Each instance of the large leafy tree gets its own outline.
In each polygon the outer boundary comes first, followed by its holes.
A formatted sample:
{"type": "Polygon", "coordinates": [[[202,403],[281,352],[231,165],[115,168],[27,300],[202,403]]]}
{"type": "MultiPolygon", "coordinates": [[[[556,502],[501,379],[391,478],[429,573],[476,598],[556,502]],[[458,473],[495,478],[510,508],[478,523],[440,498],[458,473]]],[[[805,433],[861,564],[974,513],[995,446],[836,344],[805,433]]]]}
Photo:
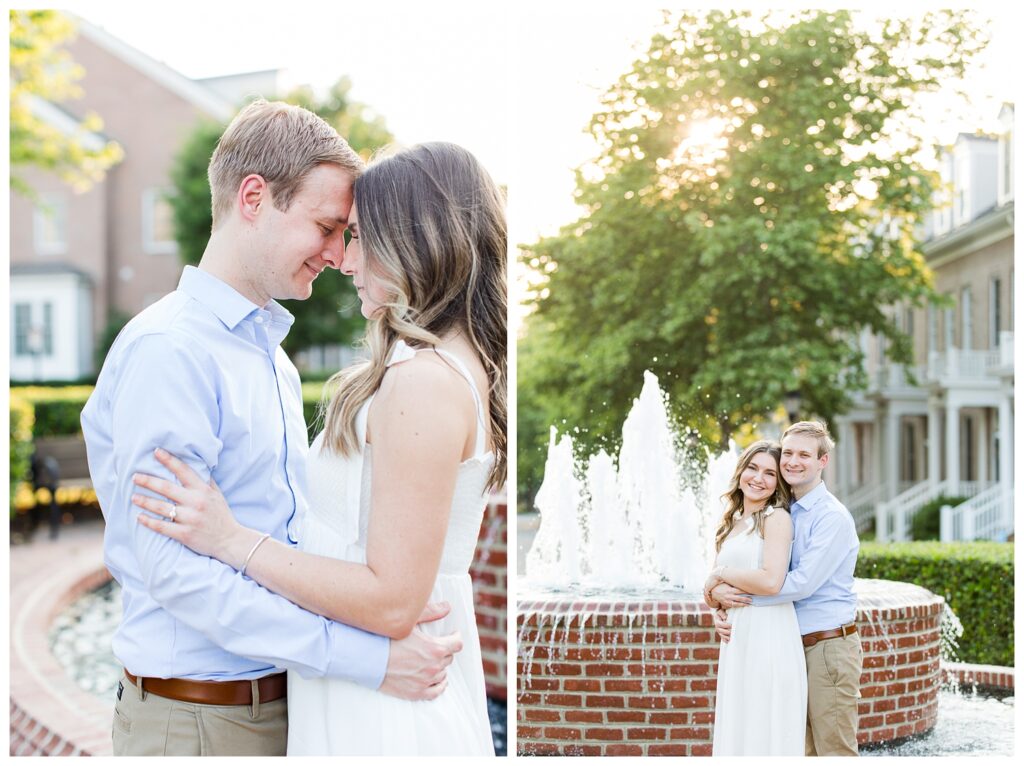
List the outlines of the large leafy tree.
{"type": "Polygon", "coordinates": [[[81,96],[80,82],[85,73],[82,67],[74,62],[64,45],[75,33],[74,24],[67,16],[52,10],[11,10],[9,14],[10,28],[10,183],[13,190],[32,198],[33,191],[20,172],[26,167],[32,166],[53,172],[78,191],[83,191],[102,178],[107,169],[121,160],[124,153],[116,142],[96,139],[94,134],[102,128],[102,121],[95,113],[89,113],[81,121],[62,111],[58,113],[62,126],[42,117],[45,110],[56,110],[55,105],[81,96]]]}
{"type": "Polygon", "coordinates": [[[718,11],[667,19],[647,51],[607,92],[589,127],[601,150],[599,158],[578,172],[576,198],[586,212],[558,234],[525,248],[525,260],[544,278],[534,294],[535,314],[527,320],[526,358],[540,360],[535,370],[520,370],[520,444],[535,451],[546,441],[546,427],[523,410],[522,402],[539,400],[561,420],[589,427],[580,437],[584,450],[615,440],[646,368],[658,375],[680,424],[696,430],[708,443],[722,445],[741,427],[753,425],[777,411],[787,391],[800,390],[804,411],[829,419],[847,406],[850,392],[866,383],[856,336],[864,328],[885,338],[892,361],[908,362],[911,348],[885,308],[894,304],[916,305],[933,297],[929,272],[915,243],[915,228],[929,204],[936,180],[924,161],[930,148],[915,112],[916,97],[959,75],[983,43],[972,21],[960,13],[940,12],[916,21],[890,20],[867,26],[848,12],[807,11],[783,16],[718,11]]]}
{"type": "MultiPolygon", "coordinates": [[[[207,178],[209,160],[226,125],[205,121],[199,123],[183,144],[171,170],[173,191],[170,200],[173,211],[175,235],[181,257],[188,264],[198,264],[205,249],[212,226],[211,196],[207,178]]],[[[297,318],[284,344],[290,353],[316,345],[350,343],[364,328],[364,321],[358,309],[358,298],[350,280],[329,268],[316,280],[311,298],[305,301],[284,301],[285,305],[297,318]]],[[[368,159],[373,151],[394,141],[382,117],[371,114],[368,108],[350,98],[351,81],[345,76],[334,84],[323,98],[317,98],[311,88],[301,87],[281,99],[304,107],[318,114],[334,127],[364,159],[368,159]]]]}

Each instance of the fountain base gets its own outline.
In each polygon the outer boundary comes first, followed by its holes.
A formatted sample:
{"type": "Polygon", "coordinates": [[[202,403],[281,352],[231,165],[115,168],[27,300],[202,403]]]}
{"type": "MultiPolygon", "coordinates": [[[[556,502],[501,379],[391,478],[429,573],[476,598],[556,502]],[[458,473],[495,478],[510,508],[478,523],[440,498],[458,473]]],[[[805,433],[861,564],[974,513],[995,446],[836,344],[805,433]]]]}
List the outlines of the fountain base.
{"type": "MultiPolygon", "coordinates": [[[[709,610],[696,595],[673,590],[628,593],[596,590],[537,590],[523,594],[518,605],[518,753],[525,755],[711,755],[719,645],[709,610]]],[[[858,579],[858,626],[864,651],[858,741],[862,744],[886,742],[930,731],[937,720],[940,680],[940,626],[945,600],[920,587],[904,583],[858,579]]]]}

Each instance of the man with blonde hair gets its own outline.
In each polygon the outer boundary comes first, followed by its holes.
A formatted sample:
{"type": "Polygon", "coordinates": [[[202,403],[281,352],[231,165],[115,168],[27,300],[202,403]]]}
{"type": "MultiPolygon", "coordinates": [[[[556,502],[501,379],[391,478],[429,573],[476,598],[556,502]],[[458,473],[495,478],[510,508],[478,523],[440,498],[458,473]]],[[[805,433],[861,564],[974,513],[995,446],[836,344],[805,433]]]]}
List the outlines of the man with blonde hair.
{"type": "MultiPolygon", "coordinates": [[[[458,635],[433,638],[418,630],[399,642],[327,620],[267,591],[232,568],[138,524],[132,475],[142,473],[175,480],[155,457],[156,448],[167,449],[221,488],[240,523],[294,544],[305,511],[307,435],[298,373],[280,346],[294,319],[275,299],[306,299],[323,268],[340,266],[355,180],[364,163],[332,127],[308,110],[282,103],[257,100],[242,110],[223,133],[209,166],[214,228],[198,268],[186,267],[176,290],[136,316],[117,337],[81,417],[91,473],[105,519],[105,563],[123,590],[123,619],[113,639],[113,650],[126,669],[118,688],[113,727],[115,755],[284,755],[287,741],[287,683],[282,667],[305,677],[339,677],[410,700],[433,699],[445,689],[445,668],[462,645],[458,635]]],[[[436,620],[448,612],[446,605],[428,605],[421,620],[436,620]]]]}
{"type": "Polygon", "coordinates": [[[828,490],[821,479],[834,445],[825,424],[814,421],[801,421],[790,426],[783,434],[780,466],[783,478],[790,486],[794,500],[790,508],[794,529],[794,539],[789,572],[778,595],[752,597],[723,582],[704,596],[708,604],[715,609],[715,626],[723,641],[729,640],[731,630],[725,608],[794,602],[804,646],[808,677],[808,704],[805,749],[807,756],[857,755],[858,705],[863,652],[856,626],[856,596],[852,588],[859,541],[851,514],[828,490]]]}

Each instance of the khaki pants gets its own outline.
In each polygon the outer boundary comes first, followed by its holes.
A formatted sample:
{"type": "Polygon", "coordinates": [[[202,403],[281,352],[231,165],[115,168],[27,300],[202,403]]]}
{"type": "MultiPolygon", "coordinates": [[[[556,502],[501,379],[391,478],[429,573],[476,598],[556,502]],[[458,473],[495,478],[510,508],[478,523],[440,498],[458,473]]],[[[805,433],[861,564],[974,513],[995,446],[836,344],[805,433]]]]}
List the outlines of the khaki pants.
{"type": "Polygon", "coordinates": [[[226,756],[231,755],[276,756],[285,755],[287,740],[287,698],[261,704],[257,699],[252,705],[220,706],[182,702],[161,697],[139,689],[122,674],[120,699],[116,700],[113,725],[113,752],[115,756],[226,756]]]}
{"type": "Polygon", "coordinates": [[[806,756],[858,756],[857,732],[859,723],[858,704],[862,663],[862,649],[859,633],[854,633],[848,636],[820,641],[812,647],[804,647],[808,677],[808,712],[805,745],[806,756]]]}

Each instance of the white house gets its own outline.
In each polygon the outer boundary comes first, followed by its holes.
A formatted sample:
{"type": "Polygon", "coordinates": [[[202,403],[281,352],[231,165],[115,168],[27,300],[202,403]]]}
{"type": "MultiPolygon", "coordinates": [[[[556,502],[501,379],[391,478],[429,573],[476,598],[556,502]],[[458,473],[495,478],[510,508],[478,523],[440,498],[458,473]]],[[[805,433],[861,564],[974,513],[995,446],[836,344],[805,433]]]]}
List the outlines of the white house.
{"type": "Polygon", "coordinates": [[[908,540],[912,516],[925,504],[943,496],[968,499],[943,513],[942,539],[1004,538],[1013,531],[1013,346],[1014,200],[1013,177],[1013,105],[1005,105],[1000,115],[1001,133],[997,138],[961,134],[942,158],[943,188],[925,225],[922,250],[946,304],[922,308],[891,306],[892,316],[913,341],[914,364],[909,368],[889,362],[880,338],[861,336],[870,383],[867,391],[859,393],[850,412],[838,418],[834,485],[863,530],[875,524],[878,540],[908,540]]]}

